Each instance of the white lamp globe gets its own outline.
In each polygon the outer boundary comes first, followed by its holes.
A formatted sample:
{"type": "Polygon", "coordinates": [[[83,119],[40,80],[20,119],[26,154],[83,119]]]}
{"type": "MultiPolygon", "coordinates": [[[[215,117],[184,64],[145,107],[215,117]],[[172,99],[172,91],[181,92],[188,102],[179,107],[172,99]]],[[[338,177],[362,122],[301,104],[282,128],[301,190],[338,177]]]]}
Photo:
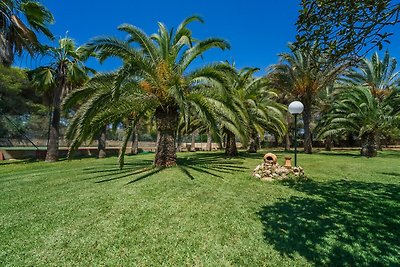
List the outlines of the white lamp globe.
{"type": "Polygon", "coordinates": [[[288,109],[291,114],[300,114],[302,113],[304,109],[304,105],[299,101],[294,101],[289,104],[288,109]]]}

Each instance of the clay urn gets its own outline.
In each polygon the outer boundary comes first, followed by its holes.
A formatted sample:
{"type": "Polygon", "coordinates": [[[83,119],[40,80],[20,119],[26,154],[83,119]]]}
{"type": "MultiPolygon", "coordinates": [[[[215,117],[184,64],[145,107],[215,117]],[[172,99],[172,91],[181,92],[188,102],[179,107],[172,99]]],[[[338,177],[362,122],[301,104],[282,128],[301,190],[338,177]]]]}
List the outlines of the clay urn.
{"type": "Polygon", "coordinates": [[[276,155],[271,153],[268,153],[264,155],[264,162],[267,163],[274,165],[276,165],[277,161],[277,157],[276,155]]]}
{"type": "Polygon", "coordinates": [[[285,163],[284,167],[289,168],[293,167],[291,165],[291,157],[289,156],[285,156],[285,163]]]}

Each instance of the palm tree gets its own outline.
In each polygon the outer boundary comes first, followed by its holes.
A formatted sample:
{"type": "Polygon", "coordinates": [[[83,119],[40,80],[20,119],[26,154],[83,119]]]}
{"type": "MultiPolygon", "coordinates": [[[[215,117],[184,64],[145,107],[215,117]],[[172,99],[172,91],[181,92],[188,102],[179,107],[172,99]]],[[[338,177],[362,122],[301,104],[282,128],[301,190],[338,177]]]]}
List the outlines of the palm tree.
{"type": "MultiPolygon", "coordinates": [[[[282,136],[286,130],[283,114],[284,107],[276,102],[275,100],[277,96],[269,87],[269,81],[264,77],[254,78],[254,73],[260,69],[254,68],[246,68],[236,72],[236,78],[231,82],[229,92],[231,96],[229,99],[233,102],[234,110],[236,110],[240,121],[244,123],[240,126],[246,129],[247,138],[249,141],[248,152],[256,153],[259,142],[259,135],[263,136],[265,131],[272,133],[277,136],[282,136]]],[[[235,151],[235,149],[229,148],[229,142],[227,148],[228,154],[230,150],[235,151]]]]}
{"type": "Polygon", "coordinates": [[[206,51],[212,48],[228,49],[229,45],[222,39],[214,38],[198,41],[192,38],[192,32],[186,27],[190,23],[196,21],[203,22],[199,16],[193,16],[184,20],[175,31],[169,31],[163,23],[159,23],[158,33],[149,36],[140,29],[132,25],[126,24],[121,25],[118,29],[127,33],[129,37],[125,40],[111,37],[103,37],[95,38],[85,45],[85,50],[89,53],[96,53],[101,62],[110,57],[116,57],[122,60],[122,66],[112,75],[116,76],[107,90],[97,95],[80,108],[70,131],[74,146],[79,143],[79,134],[85,132],[85,123],[92,119],[99,123],[106,117],[119,119],[124,118],[133,122],[126,129],[126,134],[120,160],[121,166],[127,143],[135,125],[143,116],[149,112],[153,114],[158,132],[154,165],[158,167],[167,167],[176,165],[176,153],[175,142],[178,123],[180,117],[187,118],[194,112],[207,121],[211,128],[217,128],[211,112],[213,100],[204,93],[205,89],[212,81],[216,82],[222,74],[227,69],[224,64],[214,64],[196,68],[189,68],[192,62],[206,51]]]}
{"type": "MultiPolygon", "coordinates": [[[[370,58],[372,59],[364,58],[358,67],[352,69],[343,76],[340,80],[339,88],[351,90],[354,86],[364,87],[369,90],[378,102],[382,102],[395,91],[400,90],[400,73],[396,71],[397,65],[397,61],[395,58],[391,58],[389,52],[386,51],[382,60],[376,51],[370,58]]],[[[381,148],[381,136],[377,135],[375,140],[378,148],[381,148]]]]}
{"type": "Polygon", "coordinates": [[[323,64],[323,68],[318,65],[322,62],[328,62],[323,58],[316,58],[317,47],[313,46],[313,50],[307,52],[296,49],[293,45],[288,45],[292,52],[280,54],[280,63],[270,67],[268,76],[272,83],[274,88],[284,91],[292,95],[292,97],[301,101],[304,105],[304,110],[302,114],[304,126],[304,149],[305,153],[312,153],[312,134],[310,124],[311,124],[313,111],[312,109],[316,102],[316,96],[320,91],[328,86],[332,85],[338,76],[347,66],[347,64],[335,65],[323,64]]]}
{"type": "Polygon", "coordinates": [[[364,58],[358,67],[350,71],[341,79],[342,85],[346,87],[357,86],[363,86],[369,89],[374,97],[381,101],[387,96],[400,87],[400,73],[396,71],[397,65],[397,61],[395,58],[391,58],[389,53],[387,50],[382,61],[376,51],[372,56],[371,59],[364,58]]]}
{"type": "Polygon", "coordinates": [[[13,62],[15,55],[21,56],[24,50],[28,51],[28,53],[32,54],[39,49],[40,44],[36,35],[38,33],[42,33],[46,36],[52,39],[53,35],[48,28],[48,25],[54,22],[53,16],[49,10],[36,0],[2,0],[0,3],[0,64],[7,66],[10,66],[13,62]]]}
{"type": "Polygon", "coordinates": [[[340,134],[356,133],[362,142],[361,155],[369,157],[377,156],[377,137],[383,132],[391,131],[400,127],[400,96],[399,91],[395,91],[381,101],[376,98],[371,90],[364,87],[355,87],[350,90],[342,90],[337,94],[332,106],[320,122],[319,129],[319,134],[321,137],[332,136],[340,134]]]}
{"type": "Polygon", "coordinates": [[[59,136],[59,127],[61,115],[61,103],[63,98],[73,89],[83,84],[88,78],[87,74],[89,71],[94,72],[94,71],[84,66],[82,55],[72,39],[68,38],[63,38],[59,40],[57,47],[47,47],[45,54],[51,58],[51,62],[48,65],[40,67],[31,71],[30,76],[33,83],[36,88],[49,92],[52,96],[52,110],[53,108],[49,137],[49,141],[47,147],[46,161],[51,162],[58,160],[59,136]]]}

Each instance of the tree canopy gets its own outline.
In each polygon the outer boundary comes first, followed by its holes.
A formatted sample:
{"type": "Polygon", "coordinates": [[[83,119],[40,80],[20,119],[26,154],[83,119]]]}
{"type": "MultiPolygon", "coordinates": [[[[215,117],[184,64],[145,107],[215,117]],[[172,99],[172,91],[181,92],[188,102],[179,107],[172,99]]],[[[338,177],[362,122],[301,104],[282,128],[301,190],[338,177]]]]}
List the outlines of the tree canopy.
{"type": "Polygon", "coordinates": [[[320,47],[321,51],[330,55],[330,60],[335,62],[343,59],[356,61],[367,54],[371,50],[376,47],[382,49],[384,43],[390,41],[389,38],[392,34],[390,26],[397,24],[399,22],[400,8],[400,4],[389,0],[370,0],[366,1],[352,0],[302,0],[297,23],[296,47],[309,50],[310,44],[315,42],[320,47]]]}

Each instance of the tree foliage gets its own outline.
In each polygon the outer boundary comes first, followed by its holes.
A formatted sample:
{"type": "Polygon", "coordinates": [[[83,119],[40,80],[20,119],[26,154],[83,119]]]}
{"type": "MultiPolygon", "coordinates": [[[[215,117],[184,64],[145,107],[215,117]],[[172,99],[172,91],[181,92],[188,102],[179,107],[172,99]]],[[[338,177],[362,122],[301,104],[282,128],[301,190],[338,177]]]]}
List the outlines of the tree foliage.
{"type": "Polygon", "coordinates": [[[28,51],[31,55],[41,47],[36,33],[40,33],[50,38],[54,38],[48,27],[54,20],[53,16],[49,10],[38,1],[34,0],[2,0],[0,3],[0,64],[3,65],[10,66],[13,62],[15,54],[19,56],[25,51],[28,51]]]}
{"type": "Polygon", "coordinates": [[[306,153],[312,153],[312,134],[311,123],[313,116],[313,109],[317,102],[317,97],[322,90],[333,85],[334,82],[347,66],[346,64],[323,64],[329,59],[318,53],[319,49],[315,44],[311,47],[311,51],[306,52],[293,45],[288,45],[292,52],[280,54],[280,63],[271,66],[269,70],[268,77],[273,87],[284,92],[291,95],[293,99],[296,99],[302,102],[304,106],[304,110],[302,114],[304,124],[305,140],[305,144],[304,148],[306,153]]]}
{"type": "Polygon", "coordinates": [[[298,19],[296,24],[298,33],[295,45],[300,48],[309,50],[310,44],[315,43],[319,46],[322,52],[330,55],[330,60],[336,62],[343,59],[357,61],[365,55],[372,49],[377,47],[381,50],[385,42],[389,42],[389,38],[392,34],[390,26],[397,24],[399,20],[400,4],[389,0],[370,0],[366,1],[352,0],[302,0],[298,19]]]}
{"type": "Polygon", "coordinates": [[[29,82],[27,75],[26,70],[13,67],[7,67],[0,65],[0,138],[9,137],[21,137],[20,131],[23,131],[32,126],[32,120],[37,118],[33,117],[39,114],[39,117],[45,113],[45,107],[41,105],[41,98],[37,96],[34,89],[29,82]]]}
{"type": "Polygon", "coordinates": [[[323,118],[320,123],[319,128],[319,137],[325,137],[331,135],[336,136],[340,134],[355,133],[361,139],[362,145],[361,154],[365,156],[376,156],[377,147],[379,146],[379,140],[383,133],[390,133],[394,129],[399,129],[400,125],[400,114],[399,110],[400,100],[400,96],[399,91],[394,91],[384,99],[380,100],[373,96],[372,91],[365,87],[355,87],[349,90],[343,90],[337,94],[335,99],[331,108],[323,118]]]}
{"type": "MultiPolygon", "coordinates": [[[[90,125],[102,125],[106,122],[114,119],[130,121],[127,125],[120,162],[122,167],[126,146],[135,124],[146,114],[151,113],[155,118],[158,135],[155,165],[159,167],[171,166],[176,164],[176,156],[175,139],[178,128],[179,117],[183,117],[184,121],[188,122],[191,114],[195,113],[213,129],[217,127],[212,111],[215,102],[206,93],[212,84],[218,82],[223,72],[228,70],[224,64],[216,64],[206,65],[199,68],[189,68],[192,62],[211,48],[228,49],[230,44],[220,38],[210,38],[203,40],[197,40],[192,37],[192,31],[186,26],[195,21],[202,22],[201,18],[197,16],[187,17],[175,30],[170,30],[162,23],[158,23],[158,32],[149,36],[139,28],[129,24],[120,25],[118,29],[128,34],[128,38],[124,40],[112,37],[103,37],[95,38],[85,45],[86,53],[96,53],[99,60],[103,61],[110,57],[116,57],[121,59],[123,63],[119,69],[105,78],[110,80],[80,108],[69,130],[73,148],[77,147],[82,140],[81,136],[89,136],[90,125]]],[[[92,80],[86,87],[96,86],[97,80],[92,80]]],[[[102,79],[100,76],[94,79],[102,79]]]]}
{"type": "Polygon", "coordinates": [[[63,99],[67,95],[74,89],[82,85],[87,81],[89,72],[95,72],[83,64],[86,57],[76,46],[74,41],[69,38],[63,38],[58,41],[58,46],[54,47],[46,47],[45,53],[51,60],[48,65],[42,66],[35,69],[30,72],[30,78],[33,84],[38,90],[42,90],[42,92],[51,96],[51,106],[53,110],[52,114],[49,140],[47,150],[46,161],[56,161],[58,158],[59,134],[59,130],[61,114],[61,103],[63,99]]]}

